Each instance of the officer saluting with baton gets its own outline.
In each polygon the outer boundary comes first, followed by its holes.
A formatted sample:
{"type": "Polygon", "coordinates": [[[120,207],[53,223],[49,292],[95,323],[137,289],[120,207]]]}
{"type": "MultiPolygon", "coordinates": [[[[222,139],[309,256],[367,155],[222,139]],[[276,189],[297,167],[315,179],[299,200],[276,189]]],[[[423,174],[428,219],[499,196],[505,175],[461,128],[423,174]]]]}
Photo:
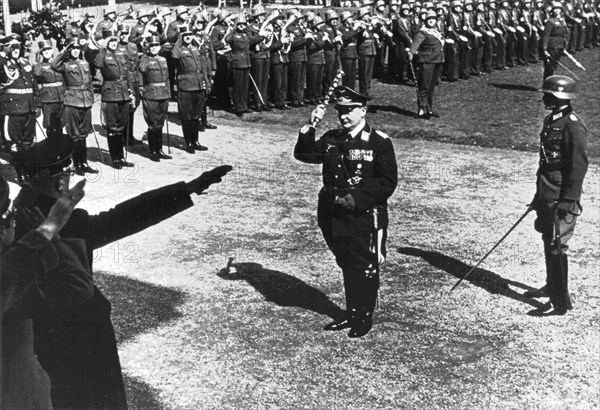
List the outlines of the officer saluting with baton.
{"type": "Polygon", "coordinates": [[[327,131],[316,141],[316,123],[323,118],[326,106],[320,105],[311,113],[310,122],[300,130],[294,153],[295,158],[303,162],[323,165],[323,186],[319,194],[318,207],[318,223],[327,244],[343,273],[347,312],[346,316],[327,325],[324,329],[334,331],[350,328],[349,337],[355,338],[365,336],[372,327],[374,310],[379,286],[379,265],[385,258],[386,229],[388,224],[387,200],[393,193],[397,185],[397,166],[392,142],[384,133],[377,131],[365,122],[367,110],[366,103],[370,98],[342,85],[334,92],[337,114],[342,128],[327,131]]]}

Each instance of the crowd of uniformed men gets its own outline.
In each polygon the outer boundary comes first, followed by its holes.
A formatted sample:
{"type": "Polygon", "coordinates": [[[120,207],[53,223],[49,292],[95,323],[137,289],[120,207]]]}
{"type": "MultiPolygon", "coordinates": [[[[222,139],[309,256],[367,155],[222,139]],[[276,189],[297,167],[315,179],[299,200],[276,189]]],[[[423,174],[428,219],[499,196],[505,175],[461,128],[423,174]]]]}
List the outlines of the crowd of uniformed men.
{"type": "Polygon", "coordinates": [[[292,8],[285,14],[277,10],[269,14],[261,4],[235,15],[224,9],[207,10],[203,5],[192,10],[182,5],[172,10],[163,6],[152,10],[118,12],[114,6],[106,8],[101,19],[87,14],[79,21],[70,21],[65,30],[66,44],[53,44],[51,40],[39,42],[36,62],[25,58],[21,39],[13,35],[3,37],[4,50],[0,55],[1,118],[8,117],[7,132],[11,142],[3,137],[4,149],[23,150],[33,145],[37,116],[44,111],[43,125],[50,139],[64,130],[75,142],[73,160],[76,173],[98,172],[87,164],[86,138],[92,129],[91,108],[94,101],[93,80],[101,78],[101,121],[106,130],[112,163],[115,168],[134,165],[124,160],[124,145],[141,143],[133,135],[134,112],[141,102],[146,122],[150,158],[155,161],[171,158],[163,150],[163,138],[169,99],[177,99],[186,148],[189,153],[207,149],[198,143],[198,133],[214,126],[207,122],[206,107],[208,102],[241,116],[253,110],[287,109],[321,102],[340,71],[345,72],[341,83],[370,97],[372,77],[395,83],[420,80],[412,63],[414,36],[430,33],[440,39],[442,57],[433,80],[455,81],[511,67],[545,61],[544,79],[552,74],[565,50],[575,52],[600,44],[600,6],[587,0],[561,3],[541,0],[443,0],[435,2],[364,0],[360,7],[340,11],[325,9],[321,14],[292,8]]]}

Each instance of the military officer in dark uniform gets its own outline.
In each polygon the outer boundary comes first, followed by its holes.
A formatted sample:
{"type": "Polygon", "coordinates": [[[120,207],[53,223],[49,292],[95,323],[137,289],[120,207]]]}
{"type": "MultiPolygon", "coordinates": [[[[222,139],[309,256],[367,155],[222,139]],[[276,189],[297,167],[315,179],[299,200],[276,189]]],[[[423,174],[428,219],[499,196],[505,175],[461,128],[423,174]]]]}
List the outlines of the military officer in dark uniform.
{"type": "Polygon", "coordinates": [[[131,100],[128,123],[126,129],[126,145],[138,145],[143,143],[139,140],[133,135],[134,127],[134,122],[135,112],[141,101],[139,87],[139,81],[137,73],[137,69],[139,60],[138,52],[138,48],[136,44],[130,41],[130,33],[133,29],[128,29],[127,26],[119,25],[117,30],[119,39],[115,53],[118,56],[122,57],[128,70],[132,89],[133,97],[131,100]]]}
{"type": "Polygon", "coordinates": [[[409,54],[410,61],[416,53],[418,59],[417,72],[417,82],[419,97],[419,108],[418,117],[426,119],[440,116],[432,111],[432,103],[435,86],[440,77],[440,73],[444,59],[444,41],[440,32],[436,30],[438,17],[435,11],[428,11],[425,20],[425,24],[416,34],[411,46],[409,54]]]}
{"type": "MultiPolygon", "coordinates": [[[[127,409],[126,397],[113,326],[110,318],[111,304],[98,288],[94,286],[93,297],[76,308],[64,310],[48,309],[34,317],[34,329],[35,351],[43,367],[49,375],[52,383],[52,403],[55,408],[127,409]]],[[[123,202],[111,209],[96,215],[90,215],[84,209],[75,209],[59,234],[61,238],[83,239],[87,248],[89,265],[91,271],[94,250],[139,232],[187,209],[193,205],[191,194],[202,194],[211,184],[218,183],[231,170],[231,166],[222,166],[204,173],[190,182],[179,182],[146,192],[123,202]]],[[[16,166],[20,167],[32,187],[39,195],[34,205],[45,215],[61,193],[69,188],[70,175],[64,171],[68,165],[70,149],[57,151],[57,147],[69,146],[67,142],[48,143],[44,140],[20,156],[16,166]]]]}
{"type": "Polygon", "coordinates": [[[137,46],[139,52],[143,52],[142,46],[143,38],[144,32],[145,34],[147,24],[152,13],[148,10],[146,11],[140,11],[137,17],[137,23],[131,28],[128,40],[137,46]]]}
{"type": "Polygon", "coordinates": [[[307,29],[305,34],[307,59],[306,70],[306,92],[308,103],[314,105],[319,104],[322,98],[322,87],[325,62],[324,49],[325,44],[324,33],[322,30],[324,24],[322,18],[316,15],[312,21],[312,27],[307,29]]]}
{"type": "Polygon", "coordinates": [[[340,20],[342,24],[340,30],[342,38],[342,44],[340,48],[340,57],[341,67],[345,74],[342,80],[342,84],[352,89],[356,89],[356,78],[358,67],[358,59],[356,47],[357,43],[357,38],[359,34],[355,27],[352,13],[349,11],[343,11],[340,15],[340,20]]]}
{"type": "Polygon", "coordinates": [[[582,210],[580,203],[583,182],[588,168],[588,160],[586,151],[587,129],[579,117],[574,113],[570,102],[575,96],[575,82],[569,77],[555,75],[545,79],[542,88],[544,106],[552,112],[545,118],[540,140],[540,164],[537,174],[536,193],[532,205],[537,213],[535,229],[542,234],[547,273],[546,284],[543,288],[525,295],[535,297],[549,296],[553,310],[550,314],[564,315],[572,306],[568,290],[568,268],[567,243],[573,235],[576,222],[582,210]]]}
{"type": "Polygon", "coordinates": [[[198,48],[201,56],[206,60],[207,68],[208,82],[203,90],[201,91],[204,95],[204,104],[200,116],[199,132],[203,132],[207,129],[216,129],[218,127],[208,122],[207,108],[208,106],[208,97],[210,96],[217,67],[216,53],[213,47],[210,34],[206,30],[206,18],[203,12],[195,14],[192,19],[192,25],[195,37],[195,40],[198,44],[198,48]]]}
{"type": "Polygon", "coordinates": [[[182,129],[187,152],[193,154],[196,150],[205,152],[208,148],[198,143],[198,136],[200,125],[200,117],[205,108],[205,89],[210,85],[209,72],[209,66],[205,55],[203,55],[195,38],[192,30],[188,29],[181,33],[180,39],[176,42],[172,51],[172,58],[177,64],[177,72],[178,92],[177,96],[179,115],[182,122],[182,129]]]}
{"type": "Polygon", "coordinates": [[[185,6],[178,6],[176,9],[176,20],[171,22],[167,27],[166,36],[166,42],[162,44],[160,55],[166,58],[169,71],[169,80],[171,88],[171,96],[175,98],[175,82],[177,63],[172,57],[172,50],[180,35],[180,33],[189,29],[189,9],[185,6]]]}
{"type": "Polygon", "coordinates": [[[292,108],[286,102],[288,87],[288,55],[287,50],[291,40],[284,32],[282,35],[281,31],[283,24],[280,19],[276,19],[273,23],[274,27],[273,38],[270,49],[271,59],[271,83],[272,99],[275,108],[283,110],[292,108]]]}
{"type": "MultiPolygon", "coordinates": [[[[256,111],[271,111],[271,106],[267,103],[268,95],[269,69],[270,67],[270,53],[269,46],[265,40],[263,40],[253,46],[250,51],[251,61],[251,67],[250,74],[254,81],[255,86],[251,87],[254,103],[252,108],[256,111]]],[[[260,3],[252,6],[251,17],[251,21],[247,28],[249,33],[254,35],[258,35],[266,18],[266,11],[260,3]]]]}
{"type": "Polygon", "coordinates": [[[360,93],[369,96],[373,74],[375,58],[377,53],[376,46],[377,41],[376,36],[378,35],[375,28],[371,22],[371,12],[369,7],[361,7],[358,12],[358,16],[360,24],[357,28],[359,33],[357,39],[358,72],[360,93]]]}
{"type": "Polygon", "coordinates": [[[542,39],[542,48],[544,55],[544,70],[543,77],[545,79],[553,74],[558,65],[558,62],[564,53],[569,35],[567,24],[563,16],[563,5],[559,2],[552,2],[552,14],[545,24],[542,39]]]}
{"type": "Polygon", "coordinates": [[[22,47],[19,37],[12,37],[7,43],[6,57],[0,57],[0,74],[2,114],[8,117],[7,130],[8,136],[15,146],[16,151],[26,150],[33,145],[35,136],[36,112],[42,110],[36,109],[38,89],[33,73],[33,67],[26,58],[22,58],[22,47]]]}
{"type": "Polygon", "coordinates": [[[230,13],[226,10],[219,10],[216,13],[215,17],[218,20],[211,30],[210,35],[212,46],[216,54],[216,69],[214,78],[213,95],[215,102],[223,109],[229,109],[231,105],[229,86],[230,88],[231,60],[231,46],[224,41],[225,36],[235,29],[230,13]]]}
{"type": "Polygon", "coordinates": [[[325,24],[323,31],[327,34],[325,43],[324,44],[324,53],[325,61],[323,77],[323,89],[326,93],[340,68],[340,48],[342,44],[342,34],[338,28],[339,20],[338,14],[333,10],[330,9],[325,12],[325,24]]]}
{"type": "Polygon", "coordinates": [[[43,118],[43,126],[46,130],[47,137],[52,139],[62,135],[62,123],[63,103],[65,91],[65,87],[62,75],[52,69],[51,61],[53,57],[53,46],[51,40],[44,40],[39,43],[40,55],[41,61],[34,66],[33,71],[39,87],[39,101],[42,105],[43,118]]]}
{"type": "Polygon", "coordinates": [[[101,89],[102,100],[101,105],[101,116],[103,124],[107,132],[107,139],[113,168],[132,167],[132,163],[124,160],[123,145],[126,138],[131,103],[134,99],[132,79],[132,74],[127,62],[126,57],[122,54],[117,54],[118,38],[114,35],[104,40],[104,47],[101,47],[93,63],[101,72],[103,81],[101,89]]]}
{"type": "Polygon", "coordinates": [[[92,130],[91,108],[94,101],[93,85],[88,62],[81,58],[81,49],[84,45],[82,40],[76,38],[73,42],[68,44],[64,50],[56,55],[51,64],[55,71],[62,73],[66,89],[62,121],[66,129],[67,134],[74,140],[73,161],[76,173],[80,175],[87,173],[98,173],[99,171],[89,166],[87,160],[86,138],[92,130]]]}
{"type": "Polygon", "coordinates": [[[250,34],[247,29],[247,21],[244,14],[240,13],[237,18],[235,31],[231,31],[223,40],[231,46],[231,65],[233,88],[233,96],[234,108],[236,115],[240,117],[245,113],[250,112],[248,108],[249,72],[251,66],[250,53],[250,48],[262,41],[262,37],[258,34],[250,34]]]}
{"type": "Polygon", "coordinates": [[[144,118],[148,126],[147,134],[151,160],[157,162],[161,159],[173,159],[170,155],[165,154],[162,149],[163,145],[162,138],[163,128],[167,119],[168,107],[169,100],[171,96],[169,82],[169,73],[166,59],[158,55],[161,48],[161,42],[159,36],[152,36],[148,41],[148,52],[140,58],[138,69],[138,75],[144,115],[144,118]]]}
{"type": "Polygon", "coordinates": [[[343,273],[347,312],[347,317],[326,325],[325,330],[339,330],[350,328],[349,337],[361,337],[368,333],[372,326],[373,315],[379,284],[379,267],[385,257],[386,232],[388,223],[387,200],[393,193],[397,185],[397,166],[392,142],[386,135],[374,129],[365,122],[367,96],[362,95],[342,85],[336,92],[336,107],[342,128],[328,131],[320,139],[315,140],[315,123],[323,117],[325,107],[321,104],[312,112],[309,125],[304,126],[300,131],[294,154],[295,158],[306,163],[323,164],[323,186],[319,194],[318,222],[326,242],[343,273]]]}
{"type": "Polygon", "coordinates": [[[304,90],[306,71],[306,45],[305,30],[298,20],[288,26],[288,32],[292,39],[288,55],[288,73],[289,77],[288,86],[289,97],[291,102],[291,107],[297,107],[304,106],[304,90]]]}

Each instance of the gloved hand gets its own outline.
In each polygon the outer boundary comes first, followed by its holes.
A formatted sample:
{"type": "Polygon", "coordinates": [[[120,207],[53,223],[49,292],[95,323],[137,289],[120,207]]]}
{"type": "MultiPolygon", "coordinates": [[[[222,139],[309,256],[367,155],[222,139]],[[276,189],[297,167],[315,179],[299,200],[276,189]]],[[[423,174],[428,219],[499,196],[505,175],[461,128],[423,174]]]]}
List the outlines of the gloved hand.
{"type": "Polygon", "coordinates": [[[197,178],[187,183],[188,188],[190,193],[200,194],[207,189],[210,185],[221,182],[223,177],[234,168],[229,165],[222,165],[211,170],[203,173],[197,178]]]}
{"type": "Polygon", "coordinates": [[[310,119],[310,123],[312,124],[316,122],[321,121],[325,113],[325,105],[323,104],[319,104],[311,113],[310,119]]]}
{"type": "Polygon", "coordinates": [[[336,197],[335,199],[335,203],[347,210],[354,210],[356,206],[354,199],[351,194],[347,194],[343,197],[336,197]]]}

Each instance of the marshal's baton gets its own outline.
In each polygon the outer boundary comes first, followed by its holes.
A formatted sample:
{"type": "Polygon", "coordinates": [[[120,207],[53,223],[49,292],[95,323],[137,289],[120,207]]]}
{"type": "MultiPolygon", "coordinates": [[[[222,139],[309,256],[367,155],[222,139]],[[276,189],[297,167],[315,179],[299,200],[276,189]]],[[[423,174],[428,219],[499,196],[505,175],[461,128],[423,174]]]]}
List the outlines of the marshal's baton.
{"type": "Polygon", "coordinates": [[[557,64],[563,68],[578,80],[580,80],[580,78],[573,72],[567,67],[558,60],[550,55],[551,54],[547,54],[545,55],[549,58],[552,58],[557,64]]]}
{"type": "Polygon", "coordinates": [[[563,53],[570,59],[574,62],[576,66],[585,71],[586,71],[586,68],[577,60],[568,52],[565,50],[563,50],[563,53]]]}
{"type": "Polygon", "coordinates": [[[505,239],[533,209],[533,206],[529,206],[525,212],[513,225],[508,231],[489,251],[469,270],[463,277],[459,279],[457,283],[451,288],[450,292],[457,288],[459,284],[471,274],[505,239]]]}
{"type": "MultiPolygon", "coordinates": [[[[336,75],[332,81],[332,83],[324,99],[323,103],[326,104],[328,103],[335,90],[339,84],[345,74],[343,70],[339,69],[336,75]]],[[[314,127],[318,124],[317,123],[321,121],[321,119],[316,117],[312,122],[310,126],[314,127]]]]}

